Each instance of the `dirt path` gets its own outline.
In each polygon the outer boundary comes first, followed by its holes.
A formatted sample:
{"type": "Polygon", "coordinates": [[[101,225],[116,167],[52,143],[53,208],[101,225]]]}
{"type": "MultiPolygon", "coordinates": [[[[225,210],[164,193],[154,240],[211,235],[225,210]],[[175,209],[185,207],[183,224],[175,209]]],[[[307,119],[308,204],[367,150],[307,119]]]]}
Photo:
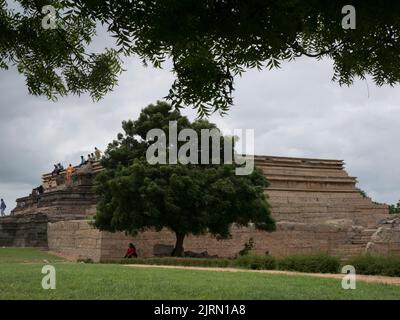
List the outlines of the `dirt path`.
{"type": "Polygon", "coordinates": [[[62,258],[69,262],[76,262],[79,258],[79,256],[70,255],[62,254],[61,253],[52,251],[44,250],[44,252],[48,253],[48,254],[62,258]]]}
{"type": "MultiPolygon", "coordinates": [[[[308,276],[326,278],[342,279],[344,275],[340,274],[334,274],[312,273],[293,272],[289,271],[269,270],[251,270],[231,268],[221,268],[205,267],[179,266],[157,265],[153,265],[134,264],[130,265],[124,265],[128,267],[153,268],[180,269],[193,270],[219,271],[222,272],[248,272],[257,273],[278,274],[304,276],[308,276]]],[[[396,285],[400,285],[400,277],[377,276],[367,275],[357,275],[356,278],[357,281],[361,281],[375,283],[379,283],[396,285]]]]}

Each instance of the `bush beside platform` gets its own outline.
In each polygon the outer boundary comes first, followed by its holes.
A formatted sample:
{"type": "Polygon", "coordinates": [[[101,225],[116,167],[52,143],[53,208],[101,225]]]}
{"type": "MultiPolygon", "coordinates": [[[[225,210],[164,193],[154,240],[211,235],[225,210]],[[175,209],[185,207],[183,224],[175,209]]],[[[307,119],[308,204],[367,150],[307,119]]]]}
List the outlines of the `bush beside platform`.
{"type": "Polygon", "coordinates": [[[379,275],[396,277],[400,277],[400,256],[386,256],[364,255],[360,255],[351,258],[346,261],[346,264],[354,266],[358,274],[375,275],[379,275]]]}
{"type": "Polygon", "coordinates": [[[222,268],[226,267],[230,267],[233,260],[228,259],[212,258],[190,258],[168,257],[161,257],[159,258],[136,258],[116,260],[109,260],[103,261],[100,263],[115,264],[135,264],[158,265],[186,266],[212,267],[218,267],[222,268]]]}
{"type": "Polygon", "coordinates": [[[223,268],[231,267],[232,268],[239,268],[255,270],[273,270],[292,271],[310,273],[340,273],[341,269],[344,265],[351,265],[355,267],[357,274],[372,275],[395,276],[400,276],[400,256],[384,256],[362,255],[352,257],[346,260],[342,261],[337,257],[326,254],[316,254],[314,255],[299,255],[283,257],[264,256],[244,255],[234,259],[212,258],[181,258],[173,257],[151,258],[138,258],[104,261],[101,263],[116,264],[138,264],[159,265],[182,266],[214,267],[223,268]]]}
{"type": "Polygon", "coordinates": [[[317,255],[289,256],[288,257],[278,258],[270,256],[259,256],[247,255],[241,256],[235,259],[205,258],[178,258],[174,257],[152,258],[137,258],[108,261],[104,261],[101,263],[141,264],[158,265],[195,266],[202,267],[228,267],[258,270],[281,270],[305,272],[320,273],[338,273],[340,266],[340,260],[338,258],[324,254],[319,254],[317,255]]]}

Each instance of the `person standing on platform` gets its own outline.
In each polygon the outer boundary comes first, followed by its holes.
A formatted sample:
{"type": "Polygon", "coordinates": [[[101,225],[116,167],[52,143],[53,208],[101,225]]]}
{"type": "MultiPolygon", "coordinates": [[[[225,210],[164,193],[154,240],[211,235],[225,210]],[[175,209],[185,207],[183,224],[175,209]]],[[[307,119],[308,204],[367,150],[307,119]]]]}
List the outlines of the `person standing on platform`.
{"type": "Polygon", "coordinates": [[[100,160],[101,159],[101,155],[102,153],[96,146],[95,148],[95,156],[96,160],[100,160]]]}
{"type": "Polygon", "coordinates": [[[6,205],[3,199],[2,198],[0,202],[0,206],[1,216],[3,217],[5,214],[6,205]]]}
{"type": "Polygon", "coordinates": [[[68,167],[66,170],[66,179],[67,185],[71,185],[72,181],[72,176],[75,170],[75,169],[70,163],[68,167]]]}

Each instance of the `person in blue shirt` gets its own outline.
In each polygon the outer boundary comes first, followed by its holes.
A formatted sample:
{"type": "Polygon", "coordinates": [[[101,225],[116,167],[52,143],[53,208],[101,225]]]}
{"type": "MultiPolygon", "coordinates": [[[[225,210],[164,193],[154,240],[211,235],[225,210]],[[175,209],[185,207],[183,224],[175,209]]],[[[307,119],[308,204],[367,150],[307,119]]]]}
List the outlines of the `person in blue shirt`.
{"type": "Polygon", "coordinates": [[[87,162],[84,157],[85,156],[81,155],[81,161],[80,166],[82,166],[86,164],[87,164],[87,162]]]}
{"type": "Polygon", "coordinates": [[[6,205],[3,199],[1,199],[0,204],[1,217],[2,216],[6,215],[5,214],[6,205]]]}

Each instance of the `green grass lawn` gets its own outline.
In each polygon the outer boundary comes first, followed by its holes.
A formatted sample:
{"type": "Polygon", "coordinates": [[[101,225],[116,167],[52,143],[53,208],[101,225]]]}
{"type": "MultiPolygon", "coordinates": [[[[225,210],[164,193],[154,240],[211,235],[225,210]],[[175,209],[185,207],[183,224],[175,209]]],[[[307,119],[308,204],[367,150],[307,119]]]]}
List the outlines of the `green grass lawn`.
{"type": "Polygon", "coordinates": [[[66,261],[58,256],[51,255],[44,251],[39,250],[35,248],[0,248],[0,265],[12,263],[12,264],[19,263],[42,263],[45,259],[52,263],[61,262],[66,261]]]}
{"type": "Polygon", "coordinates": [[[122,265],[104,264],[87,264],[66,262],[61,259],[34,249],[28,249],[0,248],[0,299],[400,299],[400,286],[358,282],[356,290],[342,290],[340,280],[298,276],[276,275],[258,273],[240,272],[235,273],[225,272],[151,268],[151,269],[128,267],[122,265]],[[43,290],[41,286],[43,259],[47,260],[56,267],[57,288],[53,290],[43,290]]]}

